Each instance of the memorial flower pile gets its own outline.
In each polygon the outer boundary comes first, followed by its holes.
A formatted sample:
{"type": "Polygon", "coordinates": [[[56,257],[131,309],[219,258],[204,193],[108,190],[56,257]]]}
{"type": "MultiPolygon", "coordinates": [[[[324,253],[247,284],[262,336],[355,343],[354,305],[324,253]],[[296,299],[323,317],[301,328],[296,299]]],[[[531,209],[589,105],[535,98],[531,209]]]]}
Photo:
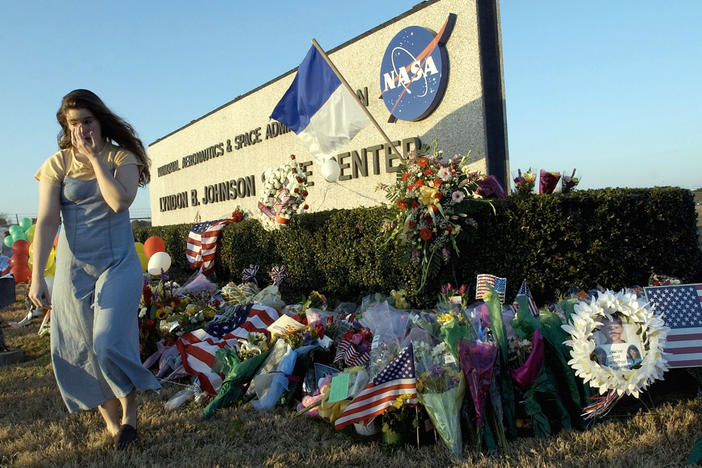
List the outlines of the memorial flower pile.
{"type": "Polygon", "coordinates": [[[472,197],[477,189],[481,177],[478,173],[469,171],[467,164],[470,155],[463,156],[457,155],[450,158],[445,158],[442,151],[438,150],[436,140],[430,145],[425,145],[418,151],[411,152],[398,166],[397,179],[393,185],[379,187],[386,191],[387,198],[396,209],[394,218],[386,223],[387,238],[409,244],[412,249],[412,258],[422,264],[421,290],[430,271],[436,272],[442,263],[448,262],[452,255],[460,255],[455,239],[465,226],[475,226],[475,221],[466,214],[461,207],[461,203],[468,197],[472,197]]]}
{"type": "Polygon", "coordinates": [[[358,435],[370,435],[382,429],[384,444],[438,440],[426,432],[434,429],[456,461],[461,461],[464,444],[509,453],[509,439],[522,435],[545,437],[562,428],[587,429],[587,419],[605,415],[623,394],[637,396],[667,369],[662,349],[667,331],[659,318],[646,309],[638,290],[619,293],[603,290],[579,291],[535,313],[524,295],[505,305],[491,287],[481,301],[470,303],[467,285],[442,284],[434,308],[422,310],[410,310],[402,290],[368,295],[357,304],[336,302],[320,291],[313,291],[295,304],[285,304],[277,288],[287,273],[282,265],[271,269],[272,284],[259,290],[255,280],[258,268],[253,264],[244,270],[241,284],[228,283],[221,291],[201,277],[191,279],[182,287],[165,279],[145,284],[140,316],[142,344],[159,336],[158,351],[148,358],[149,368],[159,361],[158,377],[192,375],[199,394],[203,388],[211,400],[202,414],[205,419],[222,407],[249,402],[259,412],[281,405],[296,409],[297,414],[321,418],[341,430],[352,424],[358,435]],[[626,344],[601,345],[604,323],[620,318],[632,331],[626,344]],[[399,392],[376,400],[373,395],[381,384],[399,392]],[[637,362],[622,350],[635,343],[640,351],[637,362]],[[604,347],[610,364],[602,364],[595,348],[604,347]],[[212,362],[210,370],[202,367],[205,354],[212,362]],[[367,415],[353,416],[367,407],[367,415]]]}

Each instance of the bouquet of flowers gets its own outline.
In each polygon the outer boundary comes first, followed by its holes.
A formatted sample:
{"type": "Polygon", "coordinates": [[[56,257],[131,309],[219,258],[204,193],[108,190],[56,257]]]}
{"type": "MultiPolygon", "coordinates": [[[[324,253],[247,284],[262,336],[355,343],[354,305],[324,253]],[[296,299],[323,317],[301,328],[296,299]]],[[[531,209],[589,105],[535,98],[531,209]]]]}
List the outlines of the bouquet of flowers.
{"type": "Polygon", "coordinates": [[[409,394],[404,394],[397,397],[390,408],[387,409],[382,415],[382,426],[383,440],[386,445],[392,445],[402,441],[402,435],[416,429],[418,424],[417,419],[417,414],[415,408],[417,403],[409,403],[414,398],[409,394]]]}
{"type": "Polygon", "coordinates": [[[459,252],[455,239],[464,225],[475,226],[475,221],[467,216],[459,207],[466,197],[472,197],[478,187],[479,174],[468,170],[467,162],[469,155],[462,157],[458,155],[445,160],[442,152],[437,149],[436,139],[430,146],[423,146],[419,151],[410,153],[408,157],[402,159],[398,167],[397,178],[394,184],[390,186],[381,185],[388,199],[396,208],[394,219],[385,223],[388,241],[392,239],[409,244],[412,248],[412,259],[422,263],[421,291],[430,271],[437,273],[442,261],[447,262],[451,257],[451,249],[457,256],[459,252]]]}
{"type": "Polygon", "coordinates": [[[434,347],[425,342],[419,341],[414,343],[418,398],[426,410],[437,431],[450,450],[453,457],[459,460],[462,456],[462,440],[459,416],[465,390],[464,377],[446,343],[442,342],[434,347]]]}
{"type": "Polygon", "coordinates": [[[441,311],[446,311],[451,310],[462,311],[467,305],[468,300],[467,297],[467,286],[464,284],[458,288],[454,288],[450,282],[441,286],[440,293],[438,294],[437,309],[441,311]]]}
{"type": "Polygon", "coordinates": [[[196,329],[201,328],[216,316],[222,301],[206,290],[195,294],[186,292],[183,296],[172,298],[174,307],[167,306],[156,311],[156,318],[160,320],[159,327],[163,336],[171,338],[175,340],[184,334],[196,329]]]}
{"type": "Polygon", "coordinates": [[[525,173],[522,173],[520,169],[518,169],[518,176],[513,179],[515,186],[517,194],[523,196],[532,193],[535,185],[536,175],[530,167],[525,173]]]}
{"type": "Polygon", "coordinates": [[[573,189],[579,184],[580,180],[579,178],[575,176],[576,169],[572,169],[574,170],[570,176],[564,175],[562,176],[561,183],[562,189],[562,193],[567,193],[572,192],[573,189]]]}
{"type": "Polygon", "coordinates": [[[208,405],[203,412],[201,418],[204,419],[210,416],[218,409],[233,405],[244,395],[248,386],[254,375],[270,353],[271,345],[268,335],[252,331],[244,342],[234,348],[225,347],[216,352],[216,363],[225,377],[217,395],[208,405]]]}
{"type": "Polygon", "coordinates": [[[541,169],[540,172],[540,179],[539,194],[551,194],[555,189],[562,175],[558,172],[551,172],[541,169]]]}
{"type": "Polygon", "coordinates": [[[288,223],[289,219],[296,213],[305,211],[309,206],[304,203],[308,194],[307,190],[308,184],[305,168],[295,160],[295,155],[291,155],[289,161],[274,170],[268,169],[264,174],[265,179],[258,204],[260,212],[259,218],[265,228],[277,228],[288,223]]]}
{"type": "Polygon", "coordinates": [[[476,416],[476,425],[478,429],[478,435],[477,440],[480,441],[480,433],[484,423],[484,417],[486,404],[488,400],[489,391],[493,381],[493,376],[494,368],[498,352],[497,347],[489,343],[461,339],[458,344],[458,349],[459,359],[470,393],[474,405],[476,416]]]}
{"type": "Polygon", "coordinates": [[[139,330],[140,354],[142,362],[158,350],[157,343],[162,340],[164,336],[158,323],[167,317],[174,311],[182,311],[188,303],[174,294],[180,287],[177,283],[167,280],[165,274],[156,282],[150,282],[148,277],[144,277],[143,289],[139,307],[139,330]]]}

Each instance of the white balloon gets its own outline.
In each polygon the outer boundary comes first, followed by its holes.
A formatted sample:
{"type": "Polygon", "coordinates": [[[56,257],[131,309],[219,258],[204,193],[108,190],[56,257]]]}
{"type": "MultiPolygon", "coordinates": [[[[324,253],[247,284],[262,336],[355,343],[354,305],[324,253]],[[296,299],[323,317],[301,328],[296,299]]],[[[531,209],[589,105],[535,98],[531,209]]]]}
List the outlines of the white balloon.
{"type": "Polygon", "coordinates": [[[162,251],[153,254],[149,259],[148,263],[147,270],[151,275],[156,276],[160,275],[161,271],[166,272],[170,268],[171,264],[171,258],[168,253],[162,251]]]}
{"type": "Polygon", "coordinates": [[[323,163],[321,167],[321,173],[325,180],[329,182],[335,182],[338,178],[340,174],[340,167],[337,161],[331,158],[323,163]]]}

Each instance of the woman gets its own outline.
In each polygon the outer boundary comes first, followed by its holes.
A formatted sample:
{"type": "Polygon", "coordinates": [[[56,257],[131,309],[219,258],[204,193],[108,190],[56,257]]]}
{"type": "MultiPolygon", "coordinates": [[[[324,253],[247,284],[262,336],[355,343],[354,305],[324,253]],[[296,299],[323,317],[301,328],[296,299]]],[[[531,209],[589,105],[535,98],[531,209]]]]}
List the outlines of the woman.
{"type": "Polygon", "coordinates": [[[141,265],[135,250],[128,209],[135,197],[138,187],[150,182],[149,162],[143,145],[130,125],[110,111],[97,95],[79,88],[64,96],[56,116],[61,128],[58,137],[60,151],[48,158],[35,176],[39,183],[39,205],[33,245],[34,266],[29,296],[34,305],[52,309],[51,328],[51,350],[54,373],[65,404],[70,412],[98,408],[118,449],[124,449],[137,439],[136,389],[159,389],[160,385],[153,375],[140,364],[137,311],[143,282],[141,265]],[[59,214],[64,218],[56,253],[56,272],[51,297],[42,273],[45,267],[59,223],[59,214]]]}
{"type": "Polygon", "coordinates": [[[627,363],[630,368],[638,364],[642,361],[641,354],[638,348],[634,345],[630,345],[627,350],[626,356],[627,358],[627,363]]]}

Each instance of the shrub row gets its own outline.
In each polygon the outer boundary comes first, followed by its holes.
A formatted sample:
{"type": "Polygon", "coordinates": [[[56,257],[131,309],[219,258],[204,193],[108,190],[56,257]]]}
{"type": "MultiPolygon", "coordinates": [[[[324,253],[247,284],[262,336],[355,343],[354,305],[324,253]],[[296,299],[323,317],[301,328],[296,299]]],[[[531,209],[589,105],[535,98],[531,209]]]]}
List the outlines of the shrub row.
{"type": "MultiPolygon", "coordinates": [[[[412,305],[422,307],[434,304],[439,286],[448,281],[457,284],[466,283],[474,294],[476,273],[490,273],[507,278],[507,298],[512,299],[525,277],[538,304],[554,300],[570,286],[589,288],[599,285],[612,289],[646,284],[651,273],[675,276],[685,282],[702,281],[702,253],[699,249],[693,196],[689,190],[665,187],[649,189],[611,189],[578,191],[569,194],[533,195],[496,201],[468,200],[464,202],[465,211],[477,221],[477,229],[466,228],[457,238],[461,256],[452,258],[439,273],[429,279],[423,291],[418,291],[420,267],[411,261],[408,247],[383,242],[382,222],[391,215],[391,208],[381,207],[334,210],[295,216],[287,227],[269,233],[254,219],[226,226],[220,236],[213,279],[220,284],[230,281],[240,282],[242,270],[252,264],[259,265],[258,281],[262,286],[270,283],[267,273],[273,265],[286,264],[289,275],[280,288],[286,302],[297,301],[314,289],[338,300],[357,300],[366,294],[404,288],[412,305]]],[[[142,242],[152,234],[162,237],[172,258],[171,277],[182,280],[192,273],[185,256],[186,240],[192,224],[135,228],[135,239],[142,242]]]]}

